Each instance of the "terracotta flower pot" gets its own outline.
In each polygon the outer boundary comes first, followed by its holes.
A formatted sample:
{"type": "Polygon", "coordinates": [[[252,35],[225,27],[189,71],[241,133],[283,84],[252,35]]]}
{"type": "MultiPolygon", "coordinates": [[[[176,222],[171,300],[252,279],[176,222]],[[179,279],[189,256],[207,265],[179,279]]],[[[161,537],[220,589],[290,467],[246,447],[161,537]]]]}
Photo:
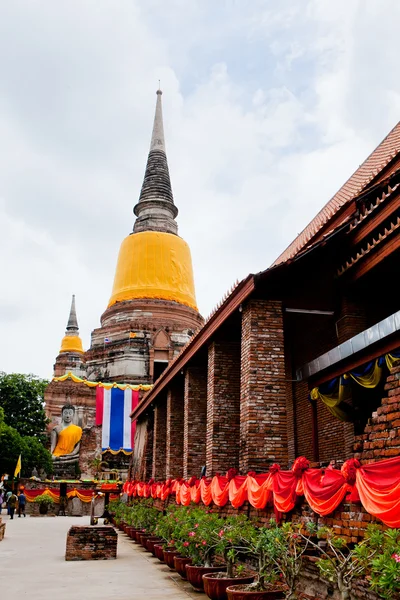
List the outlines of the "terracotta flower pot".
{"type": "Polygon", "coordinates": [[[154,545],[160,542],[160,538],[156,536],[153,536],[147,539],[146,547],[148,551],[155,555],[154,549],[154,545]]]}
{"type": "Polygon", "coordinates": [[[161,561],[159,562],[164,562],[164,553],[163,544],[155,544],[154,547],[155,556],[161,561]]]}
{"type": "Polygon", "coordinates": [[[278,589],[274,589],[262,591],[246,591],[246,585],[240,584],[242,585],[232,585],[228,587],[226,591],[228,600],[280,600],[284,598],[285,594],[282,588],[278,589]]]}
{"type": "Polygon", "coordinates": [[[179,552],[176,550],[164,550],[164,561],[168,566],[171,570],[175,570],[174,559],[174,557],[179,555],[179,552]]]}
{"type": "Polygon", "coordinates": [[[140,529],[138,529],[133,532],[134,537],[133,539],[138,543],[140,543],[140,536],[143,535],[144,532],[140,529]]]}
{"type": "Polygon", "coordinates": [[[203,575],[204,591],[211,600],[227,600],[227,594],[226,589],[230,586],[238,584],[248,584],[254,582],[254,576],[245,576],[233,578],[221,577],[219,573],[208,573],[203,575]]]}
{"type": "Polygon", "coordinates": [[[134,533],[136,530],[136,528],[132,526],[130,526],[126,528],[125,532],[132,540],[134,537],[134,533]]]}
{"type": "Polygon", "coordinates": [[[197,591],[204,591],[203,579],[202,578],[203,574],[223,571],[227,570],[225,565],[208,567],[200,566],[186,565],[186,571],[187,579],[191,584],[193,588],[197,591]]]}
{"type": "Polygon", "coordinates": [[[174,563],[175,569],[182,579],[187,580],[186,571],[186,567],[185,569],[186,564],[191,564],[192,560],[190,557],[186,557],[174,556],[174,563]]]}
{"type": "Polygon", "coordinates": [[[142,533],[140,536],[140,542],[142,546],[146,549],[147,549],[146,546],[147,539],[151,537],[148,533],[142,533]]]}

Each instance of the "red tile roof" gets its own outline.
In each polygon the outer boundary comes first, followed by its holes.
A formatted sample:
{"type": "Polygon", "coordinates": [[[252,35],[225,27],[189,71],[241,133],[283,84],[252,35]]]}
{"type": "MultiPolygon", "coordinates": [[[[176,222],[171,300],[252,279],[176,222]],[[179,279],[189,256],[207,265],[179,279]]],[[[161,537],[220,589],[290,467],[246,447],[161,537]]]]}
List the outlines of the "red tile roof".
{"type": "Polygon", "coordinates": [[[321,210],[307,226],[295,239],[279,257],[274,261],[273,266],[286,261],[293,257],[308,244],[321,228],[325,226],[341,207],[358,195],[384,168],[400,151],[400,121],[397,124],[377,147],[360,166],[333,197],[321,210]]]}

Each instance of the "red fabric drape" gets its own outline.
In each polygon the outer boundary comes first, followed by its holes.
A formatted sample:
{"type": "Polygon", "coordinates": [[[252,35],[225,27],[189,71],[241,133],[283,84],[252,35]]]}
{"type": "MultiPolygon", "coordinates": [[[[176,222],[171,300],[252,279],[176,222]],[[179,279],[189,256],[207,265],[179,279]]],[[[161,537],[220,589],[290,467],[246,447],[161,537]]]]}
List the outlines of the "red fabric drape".
{"type": "Polygon", "coordinates": [[[290,512],[294,507],[299,496],[303,496],[314,512],[322,516],[332,513],[350,492],[348,499],[354,502],[359,500],[367,511],[380,519],[390,527],[400,527],[400,456],[364,466],[352,458],[339,470],[330,467],[326,469],[308,469],[308,462],[303,456],[295,460],[292,471],[281,471],[278,465],[272,465],[269,473],[261,474],[250,473],[246,476],[234,475],[229,471],[226,476],[218,476],[196,480],[192,478],[188,481],[174,480],[163,483],[155,483],[131,482],[127,488],[129,495],[166,499],[169,495],[175,495],[177,503],[185,506],[202,502],[206,507],[212,503],[223,508],[229,501],[234,508],[242,506],[247,500],[255,509],[264,509],[268,503],[272,505],[278,518],[280,514],[290,512]]]}
{"type": "Polygon", "coordinates": [[[377,517],[390,527],[400,527],[400,457],[394,458],[363,466],[356,470],[356,486],[361,501],[367,512],[377,517]]]}

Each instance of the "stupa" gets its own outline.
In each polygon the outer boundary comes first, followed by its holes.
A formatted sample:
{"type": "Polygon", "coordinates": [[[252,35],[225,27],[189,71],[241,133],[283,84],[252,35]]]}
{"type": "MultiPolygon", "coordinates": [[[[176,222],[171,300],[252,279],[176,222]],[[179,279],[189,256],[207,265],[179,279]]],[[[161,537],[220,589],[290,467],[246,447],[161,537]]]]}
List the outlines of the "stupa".
{"type": "Polygon", "coordinates": [[[174,202],[166,153],[161,102],[162,92],[158,90],[153,130],[146,169],[139,199],[134,208],[136,218],[132,232],[122,242],[119,253],[112,292],[107,308],[101,317],[101,327],[92,331],[91,346],[86,355],[87,378],[93,380],[149,384],[157,378],[172,359],[203,324],[203,319],[197,310],[191,255],[188,244],[178,235],[177,215],[179,211],[174,202]]]}

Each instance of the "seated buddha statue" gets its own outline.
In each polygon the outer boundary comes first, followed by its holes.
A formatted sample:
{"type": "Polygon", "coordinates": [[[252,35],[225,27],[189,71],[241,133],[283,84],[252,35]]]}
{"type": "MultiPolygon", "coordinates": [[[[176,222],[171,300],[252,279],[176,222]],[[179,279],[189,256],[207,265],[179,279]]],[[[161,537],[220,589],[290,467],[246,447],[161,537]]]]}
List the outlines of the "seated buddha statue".
{"type": "Polygon", "coordinates": [[[51,435],[51,452],[53,461],[65,464],[76,462],[78,461],[80,445],[82,436],[82,428],[72,423],[75,411],[75,406],[68,404],[62,407],[61,423],[52,430],[51,435]]]}

